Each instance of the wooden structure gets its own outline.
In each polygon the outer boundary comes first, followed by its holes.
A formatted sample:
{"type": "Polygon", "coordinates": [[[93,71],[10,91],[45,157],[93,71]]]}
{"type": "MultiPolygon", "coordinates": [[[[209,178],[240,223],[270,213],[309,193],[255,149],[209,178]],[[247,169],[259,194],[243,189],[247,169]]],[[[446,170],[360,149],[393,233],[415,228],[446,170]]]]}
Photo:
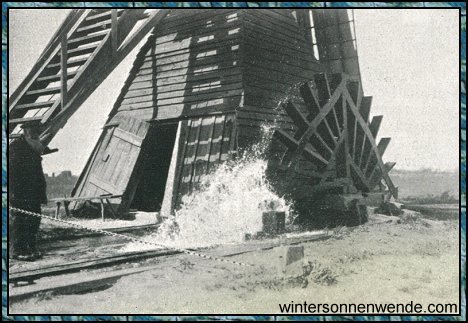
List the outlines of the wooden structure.
{"type": "Polygon", "coordinates": [[[74,11],[25,81],[10,99],[10,123],[12,130],[16,124],[39,118],[48,127],[41,138],[47,143],[85,99],[135,45],[151,30],[150,35],[141,49],[92,153],[73,191],[74,198],[109,194],[122,197],[111,200],[121,213],[134,209],[154,211],[162,208],[170,211],[181,203],[181,198],[194,190],[202,177],[222,162],[246,151],[262,137],[262,125],[270,124],[278,128],[269,151],[271,182],[281,191],[288,192],[292,199],[304,199],[329,188],[344,187],[348,190],[372,191],[384,179],[392,194],[397,194],[387,173],[392,164],[383,164],[381,156],[389,140],[384,138],[377,146],[374,141],[382,117],[376,117],[368,124],[371,98],[364,96],[361,86],[352,10],[300,9],[222,9],[204,10],[198,9],[162,10],[149,13],[143,10],[95,10],[87,12],[74,11]],[[46,107],[45,112],[37,117],[28,117],[22,112],[46,107]],[[79,63],[69,57],[82,52],[92,53],[79,63]],[[57,95],[48,101],[34,101],[37,96],[45,93],[57,95]],[[56,80],[61,86],[44,88],[40,86],[56,80]],[[143,24],[136,32],[130,32],[140,19],[143,24]],[[79,67],[74,73],[68,67],[75,64],[79,67]],[[98,39],[93,45],[86,43],[92,39],[98,39]]]}
{"type": "Polygon", "coordinates": [[[167,15],[168,10],[119,9],[109,10],[74,9],[67,17],[46,47],[28,75],[9,98],[9,132],[10,138],[16,137],[21,131],[19,125],[40,120],[46,129],[40,138],[42,142],[48,144],[73,114],[97,87],[161,19],[167,15]],[[138,21],[144,22],[136,28],[138,21]]]}
{"type": "Polygon", "coordinates": [[[70,216],[69,206],[71,202],[84,201],[91,201],[95,200],[99,201],[101,209],[101,218],[104,223],[105,219],[105,212],[106,208],[105,205],[107,204],[110,211],[113,217],[116,218],[117,215],[112,206],[110,202],[111,199],[121,198],[121,196],[117,196],[109,194],[105,195],[96,196],[78,197],[72,197],[56,198],[49,201],[56,203],[56,210],[55,217],[57,220],[60,216],[60,209],[62,204],[63,204],[67,217],[70,216]]]}

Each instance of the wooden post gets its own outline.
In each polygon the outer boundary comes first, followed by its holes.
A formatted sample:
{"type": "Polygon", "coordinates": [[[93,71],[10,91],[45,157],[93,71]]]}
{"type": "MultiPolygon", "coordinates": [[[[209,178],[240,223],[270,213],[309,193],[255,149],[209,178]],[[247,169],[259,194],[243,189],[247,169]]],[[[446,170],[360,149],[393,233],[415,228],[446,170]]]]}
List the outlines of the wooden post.
{"type": "Polygon", "coordinates": [[[67,78],[68,80],[67,71],[67,61],[68,57],[67,48],[67,34],[65,33],[62,38],[61,41],[61,70],[60,74],[61,82],[61,108],[62,110],[66,106],[68,93],[67,84],[67,78]]]}
{"type": "MultiPolygon", "coordinates": [[[[345,138],[345,161],[346,173],[346,177],[349,178],[351,177],[350,170],[350,165],[349,154],[350,150],[349,133],[349,124],[347,107],[347,103],[345,99],[343,97],[342,102],[343,120],[343,127],[342,134],[344,134],[345,138]]],[[[354,137],[356,134],[355,132],[356,128],[356,122],[354,119],[354,137]]],[[[354,152],[355,147],[353,145],[353,154],[354,152]]]]}
{"type": "Polygon", "coordinates": [[[59,212],[61,204],[61,202],[57,201],[56,204],[56,209],[55,218],[58,219],[59,217],[59,212]]]}
{"type": "Polygon", "coordinates": [[[109,200],[110,199],[105,199],[106,202],[109,207],[109,208],[114,219],[118,218],[117,217],[117,215],[109,200]]]}
{"type": "Polygon", "coordinates": [[[64,207],[67,217],[70,217],[69,207],[70,201],[64,201],[64,207]]]}
{"type": "Polygon", "coordinates": [[[117,22],[118,18],[117,13],[117,9],[112,9],[111,12],[111,36],[112,52],[113,56],[115,54],[118,48],[118,26],[117,22]]]}
{"type": "Polygon", "coordinates": [[[104,223],[105,219],[105,207],[103,199],[100,199],[101,209],[101,214],[102,220],[104,223]]]}

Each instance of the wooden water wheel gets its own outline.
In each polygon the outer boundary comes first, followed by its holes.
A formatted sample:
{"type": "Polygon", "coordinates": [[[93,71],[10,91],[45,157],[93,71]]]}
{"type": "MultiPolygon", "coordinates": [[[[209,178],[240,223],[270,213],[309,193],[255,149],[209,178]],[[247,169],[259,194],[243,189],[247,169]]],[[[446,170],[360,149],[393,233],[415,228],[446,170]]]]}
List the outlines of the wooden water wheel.
{"type": "Polygon", "coordinates": [[[382,156],[390,142],[390,138],[382,138],[377,145],[376,138],[383,116],[375,116],[368,122],[372,98],[363,94],[360,81],[344,74],[327,75],[323,74],[317,74],[312,81],[303,84],[300,88],[300,94],[303,100],[304,106],[299,105],[290,100],[283,103],[283,108],[295,124],[295,132],[291,133],[283,129],[276,130],[275,136],[287,149],[281,161],[282,166],[289,169],[296,167],[300,158],[314,164],[319,185],[326,185],[330,182],[350,182],[356,188],[364,192],[374,191],[376,187],[384,182],[393,197],[397,197],[398,191],[387,173],[396,163],[383,163],[382,156]]]}

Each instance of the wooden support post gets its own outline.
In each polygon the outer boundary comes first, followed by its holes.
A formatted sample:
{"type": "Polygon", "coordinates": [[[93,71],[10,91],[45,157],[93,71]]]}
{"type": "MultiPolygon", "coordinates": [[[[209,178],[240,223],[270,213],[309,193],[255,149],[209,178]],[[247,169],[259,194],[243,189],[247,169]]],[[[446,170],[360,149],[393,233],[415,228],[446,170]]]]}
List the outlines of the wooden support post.
{"type": "Polygon", "coordinates": [[[57,201],[56,204],[56,209],[55,218],[57,219],[59,218],[59,214],[61,203],[62,202],[57,201]]]}
{"type": "Polygon", "coordinates": [[[69,207],[70,201],[64,201],[64,207],[67,217],[70,217],[69,207]]]}
{"type": "Polygon", "coordinates": [[[118,36],[118,23],[117,9],[112,9],[111,12],[111,38],[112,50],[113,56],[117,51],[119,43],[118,36]]]}
{"type": "Polygon", "coordinates": [[[109,207],[109,208],[114,219],[118,218],[117,217],[117,215],[109,200],[110,199],[105,199],[106,202],[109,207]]]}
{"type": "Polygon", "coordinates": [[[62,36],[61,43],[61,70],[60,74],[61,82],[61,110],[62,108],[63,110],[67,103],[68,92],[67,83],[68,78],[67,73],[67,62],[68,58],[67,47],[67,35],[66,33],[62,36]]]}
{"type": "MultiPolygon", "coordinates": [[[[343,125],[342,136],[344,136],[345,146],[345,157],[346,177],[350,179],[350,164],[349,155],[350,151],[349,132],[349,125],[347,109],[347,103],[345,99],[343,97],[342,101],[343,121],[344,119],[343,125]]],[[[354,120],[354,131],[356,130],[356,120],[354,120]]],[[[354,146],[354,142],[353,145],[353,154],[355,149],[354,146]]],[[[354,133],[354,140],[356,135],[354,132],[354,133]]]]}
{"type": "Polygon", "coordinates": [[[100,199],[101,209],[101,213],[102,221],[105,222],[105,206],[103,200],[104,199],[100,199]]]}

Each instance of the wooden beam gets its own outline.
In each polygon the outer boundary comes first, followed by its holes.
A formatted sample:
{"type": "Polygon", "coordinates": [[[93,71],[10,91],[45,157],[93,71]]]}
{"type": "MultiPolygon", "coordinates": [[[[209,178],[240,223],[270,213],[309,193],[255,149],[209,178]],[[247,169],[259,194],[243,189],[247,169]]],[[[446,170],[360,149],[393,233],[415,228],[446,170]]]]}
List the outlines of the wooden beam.
{"type": "MultiPolygon", "coordinates": [[[[289,150],[293,150],[297,148],[299,144],[299,141],[294,138],[289,134],[283,130],[282,129],[278,129],[275,133],[274,135],[276,139],[280,140],[289,150]]],[[[307,147],[306,146],[303,152],[304,155],[310,157],[308,158],[310,161],[310,158],[314,158],[318,160],[324,164],[328,164],[328,161],[325,159],[318,153],[307,147]]]]}
{"type": "Polygon", "coordinates": [[[15,91],[12,94],[9,99],[9,113],[17,105],[19,100],[23,97],[26,92],[58,52],[61,39],[60,35],[68,33],[71,29],[90,9],[73,9],[71,13],[67,16],[65,20],[54,35],[31,70],[15,91]]]}
{"type": "Polygon", "coordinates": [[[367,121],[369,117],[370,111],[371,106],[373,97],[371,96],[363,96],[361,101],[361,105],[359,107],[359,111],[364,120],[367,121]]]}
{"type": "Polygon", "coordinates": [[[109,194],[105,194],[96,196],[75,197],[66,197],[50,199],[49,201],[56,202],[65,202],[93,200],[97,200],[112,199],[120,198],[123,196],[121,195],[114,195],[110,193],[107,193],[109,194]]]}
{"type": "Polygon", "coordinates": [[[295,124],[298,128],[298,129],[297,133],[302,135],[305,132],[309,125],[309,123],[306,117],[302,114],[297,106],[289,100],[284,104],[283,103],[283,107],[285,111],[295,124]]]}
{"type": "Polygon", "coordinates": [[[140,137],[137,135],[133,133],[123,130],[120,128],[116,128],[114,131],[113,135],[118,138],[131,144],[137,147],[141,147],[142,144],[145,138],[146,137],[140,137]]]}
{"type": "MultiPolygon", "coordinates": [[[[378,166],[379,165],[375,165],[371,174],[369,177],[369,187],[371,191],[379,182],[382,178],[381,170],[380,172],[378,166]]],[[[385,164],[385,168],[387,172],[387,173],[397,164],[394,162],[386,162],[385,164]]]]}
{"type": "Polygon", "coordinates": [[[119,46],[118,31],[118,23],[117,18],[118,20],[117,10],[115,9],[111,9],[111,35],[112,49],[112,53],[115,54],[119,46]]]}
{"type": "Polygon", "coordinates": [[[116,186],[106,182],[103,180],[99,178],[94,174],[91,174],[88,182],[103,190],[111,194],[120,195],[124,194],[116,186]]]}
{"type": "Polygon", "coordinates": [[[382,176],[387,184],[392,195],[396,198],[398,198],[398,191],[394,185],[392,181],[386,172],[384,164],[381,157],[377,152],[377,146],[370,130],[365,120],[363,119],[355,105],[349,94],[345,91],[344,95],[357,119],[365,133],[365,135],[370,143],[374,152],[376,152],[377,161],[378,165],[382,172],[382,176]]]}
{"type": "MultiPolygon", "coordinates": [[[[343,123],[343,129],[341,135],[343,136],[344,134],[345,138],[345,144],[346,164],[346,170],[347,176],[349,179],[350,175],[350,161],[348,156],[350,152],[350,142],[348,134],[348,129],[349,125],[347,109],[347,104],[346,100],[342,97],[342,103],[343,123]]],[[[354,147],[353,149],[353,154],[354,152],[354,147]]]]}
{"type": "MultiPolygon", "coordinates": [[[[321,135],[318,132],[314,134],[320,142],[330,153],[331,154],[333,155],[334,150],[327,144],[321,135]]],[[[335,149],[337,145],[336,141],[335,140],[335,149]]]]}
{"type": "MultiPolygon", "coordinates": [[[[360,164],[362,159],[362,155],[366,141],[366,137],[362,129],[357,127],[356,141],[357,141],[355,149],[356,149],[356,154],[353,153],[354,160],[356,164],[360,164]]],[[[368,96],[364,96],[361,101],[361,105],[359,108],[361,115],[366,122],[366,124],[369,117],[370,110],[372,102],[372,97],[368,96]]]]}
{"type": "MultiPolygon", "coordinates": [[[[108,52],[105,51],[104,44],[107,44],[107,49],[110,50],[110,36],[108,35],[95,52],[93,58],[86,63],[86,67],[81,68],[88,71],[84,75],[82,72],[75,77],[69,91],[69,100],[66,108],[61,111],[49,122],[48,127],[41,137],[41,141],[45,144],[48,144],[59,130],[63,127],[71,116],[112,71],[131,51],[170,11],[169,9],[162,9],[152,13],[148,19],[129,37],[121,45],[113,58],[109,60],[108,52]],[[93,61],[92,65],[89,63],[93,61]]],[[[133,29],[133,26],[128,26],[128,33],[133,29]]],[[[134,16],[136,9],[129,9],[134,16]]],[[[122,27],[119,23],[119,32],[122,32],[122,27]]]]}
{"type": "Polygon", "coordinates": [[[16,106],[16,110],[29,110],[38,109],[51,106],[55,101],[51,100],[53,101],[48,101],[38,102],[27,104],[18,105],[16,106]]]}
{"type": "Polygon", "coordinates": [[[42,119],[42,115],[40,116],[35,116],[22,118],[14,119],[10,119],[9,121],[9,125],[13,125],[30,122],[37,121],[38,121],[42,119]]]}
{"type": "Polygon", "coordinates": [[[351,157],[352,156],[348,156],[350,157],[350,164],[355,172],[358,176],[364,185],[370,190],[370,187],[369,182],[366,177],[365,175],[362,171],[354,162],[351,157]]]}
{"type": "Polygon", "coordinates": [[[322,108],[317,116],[313,120],[313,121],[309,123],[309,127],[304,133],[299,141],[297,150],[293,154],[291,161],[295,162],[299,156],[299,154],[303,151],[305,146],[308,142],[310,137],[317,132],[317,128],[318,126],[328,113],[334,107],[338,100],[342,95],[344,87],[345,82],[341,82],[336,91],[332,95],[326,104],[322,108]]]}
{"type": "Polygon", "coordinates": [[[323,192],[331,189],[349,186],[353,184],[351,180],[347,178],[338,178],[330,182],[325,181],[312,187],[309,192],[314,194],[323,192]]]}
{"type": "Polygon", "coordinates": [[[318,115],[320,111],[320,107],[317,94],[317,91],[314,87],[313,90],[308,83],[305,83],[300,86],[300,92],[303,99],[306,107],[309,112],[309,118],[312,120],[318,115]]]}
{"type": "Polygon", "coordinates": [[[356,107],[360,107],[362,98],[362,91],[361,82],[357,80],[353,79],[351,79],[347,84],[348,93],[349,93],[352,100],[356,107]]]}
{"type": "MultiPolygon", "coordinates": [[[[326,127],[330,136],[330,137],[335,145],[336,145],[337,139],[334,137],[336,137],[331,128],[326,118],[326,116],[323,120],[326,127]]],[[[332,110],[334,110],[333,108],[332,110]]]]}
{"type": "Polygon", "coordinates": [[[62,35],[61,44],[61,56],[60,54],[61,62],[61,70],[60,74],[61,78],[60,83],[61,81],[61,106],[62,110],[66,105],[67,101],[68,90],[67,83],[68,79],[67,72],[67,62],[68,58],[67,47],[67,34],[63,34],[65,35],[62,35]]]}
{"type": "MultiPolygon", "coordinates": [[[[380,127],[382,120],[383,116],[374,116],[368,128],[370,131],[371,136],[375,139],[380,127]]],[[[365,159],[360,160],[359,167],[366,166],[368,163],[372,152],[372,148],[371,146],[369,152],[365,152],[365,155],[361,156],[365,159]],[[364,161],[364,164],[361,163],[364,161]]],[[[367,122],[366,124],[366,129],[367,127],[367,122]]],[[[366,131],[363,128],[364,132],[366,131]]]]}
{"type": "Polygon", "coordinates": [[[314,77],[315,85],[317,89],[317,94],[319,105],[322,106],[326,104],[326,103],[332,95],[330,88],[327,74],[323,73],[319,73],[321,74],[315,74],[314,77]]]}
{"type": "Polygon", "coordinates": [[[340,127],[336,111],[336,107],[332,109],[334,117],[336,128],[338,133],[337,134],[338,137],[340,134],[341,127],[340,127]]]}
{"type": "MultiPolygon", "coordinates": [[[[382,137],[377,146],[377,150],[380,156],[383,156],[384,153],[391,139],[392,138],[385,137],[383,139],[382,137]]],[[[364,171],[367,175],[368,171],[368,167],[373,164],[371,163],[365,166],[364,171]]],[[[374,159],[376,157],[372,158],[369,161],[374,159]]],[[[372,165],[371,168],[372,170],[372,165]]]]}
{"type": "MultiPolygon", "coordinates": [[[[336,165],[336,157],[341,144],[346,140],[347,134],[343,131],[338,141],[336,146],[331,155],[331,157],[328,162],[327,167],[325,171],[325,174],[330,170],[333,168],[331,167],[336,165]]],[[[329,176],[326,175],[322,177],[321,184],[325,183],[329,176]]]]}

